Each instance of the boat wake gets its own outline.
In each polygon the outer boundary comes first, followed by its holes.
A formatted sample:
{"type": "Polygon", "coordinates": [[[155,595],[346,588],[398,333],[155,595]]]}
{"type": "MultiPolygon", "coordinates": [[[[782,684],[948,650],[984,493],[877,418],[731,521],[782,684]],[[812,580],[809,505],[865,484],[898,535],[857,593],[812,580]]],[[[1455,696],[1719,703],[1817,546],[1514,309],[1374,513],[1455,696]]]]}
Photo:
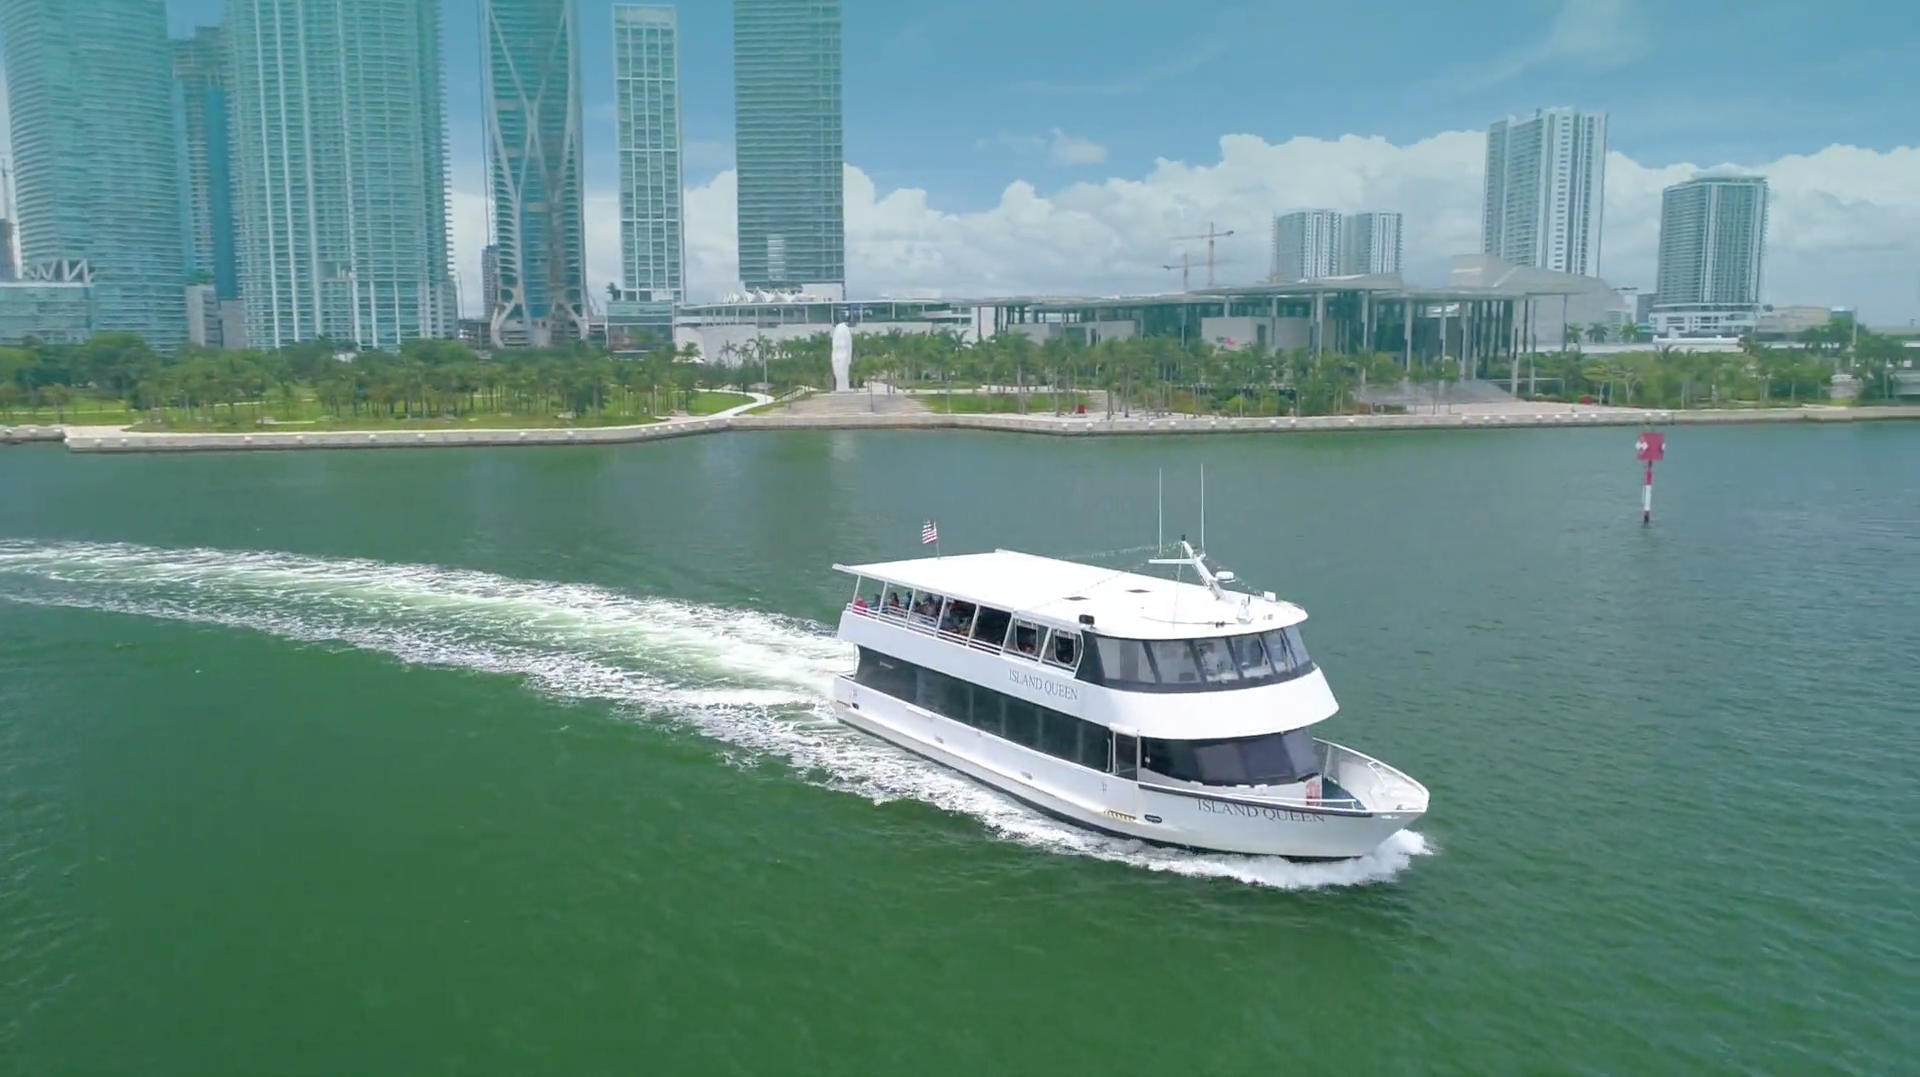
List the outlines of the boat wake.
{"type": "Polygon", "coordinates": [[[518,676],[537,691],[564,700],[601,700],[641,719],[675,721],[749,754],[782,758],[808,780],[879,803],[910,798],[972,817],[1000,836],[1034,847],[1161,871],[1289,889],[1363,884],[1391,879],[1430,847],[1420,835],[1404,831],[1364,858],[1336,863],[1298,864],[1274,858],[1168,850],[1087,832],[1052,820],[936,765],[867,737],[832,719],[827,702],[830,679],[853,664],[853,652],[817,623],[775,615],[630,595],[589,585],[526,581],[466,570],[276,553],[0,540],[0,601],[79,608],[248,629],[307,643],[343,645],[389,655],[404,662],[518,676]]]}

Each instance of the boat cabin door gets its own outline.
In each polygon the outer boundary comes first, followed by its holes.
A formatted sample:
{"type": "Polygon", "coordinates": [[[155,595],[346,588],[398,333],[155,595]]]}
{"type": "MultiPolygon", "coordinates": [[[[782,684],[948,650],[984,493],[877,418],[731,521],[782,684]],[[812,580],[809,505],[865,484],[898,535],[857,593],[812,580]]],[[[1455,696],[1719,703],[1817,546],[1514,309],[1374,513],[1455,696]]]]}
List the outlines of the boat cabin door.
{"type": "Polygon", "coordinates": [[[1112,729],[1112,759],[1111,774],[1105,783],[1109,810],[1137,819],[1140,812],[1140,795],[1138,785],[1140,742],[1137,730],[1117,726],[1112,729]]]}

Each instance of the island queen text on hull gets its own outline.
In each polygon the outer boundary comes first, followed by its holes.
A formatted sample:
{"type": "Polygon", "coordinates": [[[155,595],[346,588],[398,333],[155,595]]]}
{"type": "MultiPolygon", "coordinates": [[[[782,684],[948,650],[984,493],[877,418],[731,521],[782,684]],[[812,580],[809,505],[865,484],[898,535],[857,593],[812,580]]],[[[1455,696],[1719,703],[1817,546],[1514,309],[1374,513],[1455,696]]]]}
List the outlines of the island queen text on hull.
{"type": "Polygon", "coordinates": [[[1337,703],[1300,637],[1305,611],[1272,596],[1230,591],[1231,573],[1214,573],[1184,541],[1182,557],[1161,562],[1200,582],[1136,574],[1008,551],[834,567],[857,577],[855,594],[842,613],[838,635],[858,648],[858,668],[833,684],[833,709],[842,720],[1076,824],[1130,838],[1213,851],[1336,860],[1363,855],[1426,812],[1429,792],[1411,777],[1367,755],[1313,736],[1309,728],[1335,714],[1337,703]]]}

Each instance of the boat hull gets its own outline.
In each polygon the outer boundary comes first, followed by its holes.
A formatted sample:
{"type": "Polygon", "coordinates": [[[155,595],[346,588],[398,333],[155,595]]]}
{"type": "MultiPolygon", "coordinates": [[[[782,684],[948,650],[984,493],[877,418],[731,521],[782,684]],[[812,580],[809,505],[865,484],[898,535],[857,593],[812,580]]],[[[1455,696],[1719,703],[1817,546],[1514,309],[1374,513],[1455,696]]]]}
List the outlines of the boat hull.
{"type": "Polygon", "coordinates": [[[1212,852],[1276,856],[1297,860],[1340,860],[1363,856],[1419,817],[1421,810],[1342,812],[1239,795],[1176,789],[1140,783],[1080,767],[839,679],[835,685],[832,709],[839,720],[989,786],[1048,815],[1090,830],[1149,843],[1212,852]]]}

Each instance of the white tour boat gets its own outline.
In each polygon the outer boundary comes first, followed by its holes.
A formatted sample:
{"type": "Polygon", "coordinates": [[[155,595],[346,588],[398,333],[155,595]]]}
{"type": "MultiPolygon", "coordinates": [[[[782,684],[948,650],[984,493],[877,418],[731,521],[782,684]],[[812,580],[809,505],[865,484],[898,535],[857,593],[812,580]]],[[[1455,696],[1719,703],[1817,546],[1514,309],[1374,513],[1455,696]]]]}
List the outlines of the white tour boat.
{"type": "Polygon", "coordinates": [[[1008,551],[834,567],[857,577],[855,594],[840,618],[839,637],[858,646],[858,670],[833,681],[833,709],[841,720],[1074,823],[1124,837],[1197,849],[1307,859],[1343,859],[1365,854],[1425,813],[1430,795],[1419,782],[1378,760],[1312,735],[1310,728],[1337,712],[1337,701],[1300,640],[1305,611],[1274,597],[1227,590],[1233,574],[1213,571],[1184,539],[1180,557],[1151,562],[1193,572],[1197,584],[1008,551]]]}

